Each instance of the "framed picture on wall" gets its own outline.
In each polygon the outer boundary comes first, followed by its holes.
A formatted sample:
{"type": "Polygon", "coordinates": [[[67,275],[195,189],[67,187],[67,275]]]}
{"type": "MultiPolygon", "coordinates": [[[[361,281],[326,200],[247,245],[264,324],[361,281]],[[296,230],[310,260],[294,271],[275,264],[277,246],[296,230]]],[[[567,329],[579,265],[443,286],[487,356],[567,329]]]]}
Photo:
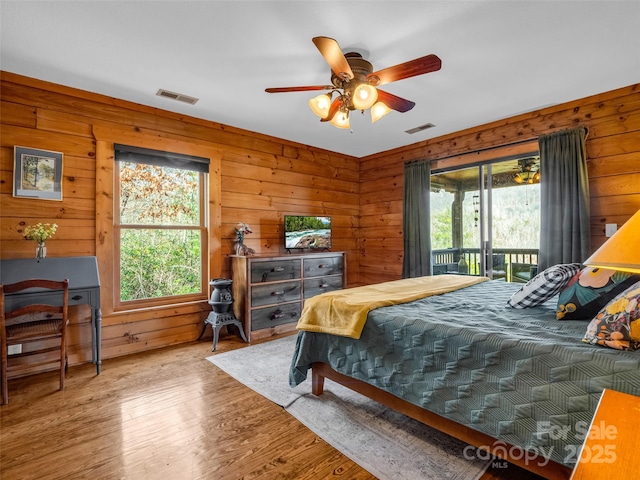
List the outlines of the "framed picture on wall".
{"type": "Polygon", "coordinates": [[[19,146],[14,146],[14,185],[13,196],[18,197],[54,200],[62,201],[62,164],[63,154],[58,152],[42,150],[19,146]]]}

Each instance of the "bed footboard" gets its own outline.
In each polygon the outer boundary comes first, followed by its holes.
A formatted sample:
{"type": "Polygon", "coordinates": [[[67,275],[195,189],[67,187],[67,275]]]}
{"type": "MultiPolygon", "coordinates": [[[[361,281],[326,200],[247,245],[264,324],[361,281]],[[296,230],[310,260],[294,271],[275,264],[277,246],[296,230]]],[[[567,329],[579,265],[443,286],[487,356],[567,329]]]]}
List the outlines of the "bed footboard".
{"type": "Polygon", "coordinates": [[[347,376],[335,371],[327,363],[312,363],[312,393],[317,396],[322,395],[324,387],[324,379],[327,378],[412,418],[478,448],[489,452],[495,456],[551,480],[565,480],[571,477],[571,469],[565,465],[552,461],[528,451],[524,451],[519,447],[513,446],[436,414],[428,411],[367,383],[347,376]]]}

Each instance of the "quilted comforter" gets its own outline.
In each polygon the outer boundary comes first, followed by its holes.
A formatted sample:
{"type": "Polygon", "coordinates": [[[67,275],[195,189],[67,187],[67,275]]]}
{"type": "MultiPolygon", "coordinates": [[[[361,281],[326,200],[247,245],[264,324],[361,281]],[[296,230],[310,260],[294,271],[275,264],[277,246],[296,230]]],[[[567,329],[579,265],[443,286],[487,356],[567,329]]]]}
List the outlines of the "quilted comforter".
{"type": "Polygon", "coordinates": [[[574,465],[604,387],[640,396],[640,351],[621,351],[582,343],[582,337],[588,325],[587,321],[559,321],[555,319],[556,298],[538,307],[518,310],[506,306],[509,296],[521,286],[498,281],[489,281],[448,293],[411,302],[372,310],[369,314],[360,339],[303,331],[299,332],[290,371],[289,383],[294,386],[304,381],[313,362],[325,362],[338,372],[364,381],[421,407],[514,446],[521,447],[568,466],[574,465]]]}

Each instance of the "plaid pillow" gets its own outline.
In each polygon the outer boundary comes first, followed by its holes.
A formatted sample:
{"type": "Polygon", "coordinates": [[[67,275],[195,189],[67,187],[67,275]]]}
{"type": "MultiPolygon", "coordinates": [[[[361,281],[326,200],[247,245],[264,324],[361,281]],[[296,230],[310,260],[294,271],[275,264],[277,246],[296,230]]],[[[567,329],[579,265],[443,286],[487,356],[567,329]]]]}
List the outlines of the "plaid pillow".
{"type": "Polygon", "coordinates": [[[508,305],[514,308],[522,309],[536,306],[541,304],[560,292],[581,268],[581,264],[576,263],[570,264],[559,264],[548,268],[527,282],[523,287],[513,294],[508,301],[508,305]]]}

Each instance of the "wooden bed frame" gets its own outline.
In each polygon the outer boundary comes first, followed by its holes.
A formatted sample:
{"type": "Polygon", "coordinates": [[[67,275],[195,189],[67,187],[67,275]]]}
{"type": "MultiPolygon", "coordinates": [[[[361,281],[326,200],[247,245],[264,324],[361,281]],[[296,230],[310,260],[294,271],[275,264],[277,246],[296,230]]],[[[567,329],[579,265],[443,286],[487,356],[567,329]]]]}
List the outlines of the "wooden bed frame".
{"type": "Polygon", "coordinates": [[[349,377],[333,370],[329,364],[323,363],[312,363],[312,393],[317,396],[322,395],[324,387],[324,378],[329,379],[429,426],[485,451],[489,452],[497,457],[551,480],[565,480],[570,478],[572,471],[569,467],[532,453],[521,448],[507,444],[488,435],[477,431],[419,407],[374,386],[360,380],[349,377]]]}

